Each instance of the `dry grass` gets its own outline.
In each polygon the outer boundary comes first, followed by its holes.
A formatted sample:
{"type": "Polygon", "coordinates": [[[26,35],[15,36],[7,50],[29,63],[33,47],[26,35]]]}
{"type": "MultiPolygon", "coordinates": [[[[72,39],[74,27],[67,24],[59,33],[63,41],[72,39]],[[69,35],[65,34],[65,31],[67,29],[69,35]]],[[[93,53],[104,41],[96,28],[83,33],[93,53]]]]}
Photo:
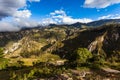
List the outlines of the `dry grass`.
{"type": "Polygon", "coordinates": [[[10,63],[15,64],[13,63],[17,63],[17,61],[22,61],[23,63],[23,65],[28,66],[33,66],[33,63],[36,62],[41,62],[54,61],[60,60],[60,57],[57,55],[49,53],[46,53],[39,56],[40,57],[27,58],[18,58],[20,59],[16,58],[10,58],[10,63]]]}
{"type": "Polygon", "coordinates": [[[24,64],[22,65],[29,66],[33,66],[33,62],[35,62],[39,60],[37,59],[28,58],[24,58],[19,60],[24,62],[24,64]]]}
{"type": "Polygon", "coordinates": [[[57,55],[49,53],[46,53],[44,54],[39,57],[39,61],[42,62],[51,61],[55,61],[60,59],[61,58],[57,55]]]}

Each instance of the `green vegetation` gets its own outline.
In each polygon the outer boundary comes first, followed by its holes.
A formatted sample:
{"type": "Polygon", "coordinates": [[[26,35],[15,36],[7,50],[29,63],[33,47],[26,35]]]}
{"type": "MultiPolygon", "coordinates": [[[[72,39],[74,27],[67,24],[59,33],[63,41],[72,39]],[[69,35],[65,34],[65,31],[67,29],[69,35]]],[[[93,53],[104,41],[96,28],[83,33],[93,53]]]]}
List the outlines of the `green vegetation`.
{"type": "Polygon", "coordinates": [[[4,57],[3,56],[3,48],[0,48],[0,58],[4,57]]]}
{"type": "MultiPolygon", "coordinates": [[[[51,77],[61,76],[61,74],[66,74],[70,76],[71,77],[78,77],[80,76],[76,76],[76,74],[82,71],[91,71],[96,72],[95,75],[94,74],[89,76],[90,77],[97,75],[102,68],[102,67],[106,67],[114,69],[120,70],[120,43],[120,39],[118,35],[120,30],[120,28],[115,25],[106,25],[101,27],[93,29],[94,28],[87,29],[86,30],[84,26],[80,29],[72,27],[73,28],[65,27],[52,27],[43,29],[39,29],[29,30],[21,32],[18,32],[17,35],[12,33],[10,35],[6,33],[8,37],[2,38],[0,41],[3,40],[3,42],[2,47],[4,44],[4,49],[9,52],[7,54],[3,55],[3,48],[0,48],[0,75],[4,75],[5,76],[0,76],[0,80],[30,80],[42,78],[47,79],[51,77]],[[13,37],[16,39],[9,39],[10,37],[13,38],[13,37]],[[91,49],[92,47],[92,52],[89,48],[89,45],[91,49]],[[75,75],[72,71],[72,70],[75,71],[75,75]],[[104,35],[106,37],[100,37],[104,35]],[[20,39],[17,38],[19,35],[20,39]],[[9,42],[4,42],[4,41],[8,41],[9,42]],[[94,42],[94,44],[90,43],[94,42]]],[[[75,78],[75,80],[78,79],[79,78],[75,78]]],[[[90,78],[86,79],[90,80],[90,78]]]]}
{"type": "Polygon", "coordinates": [[[92,58],[92,53],[90,52],[85,48],[78,48],[75,52],[76,57],[75,55],[77,64],[87,63],[90,58],[92,58]]]}
{"type": "Polygon", "coordinates": [[[10,73],[10,79],[13,80],[31,80],[41,78],[49,78],[49,77],[63,73],[65,70],[65,68],[61,66],[62,67],[58,67],[51,65],[46,64],[48,63],[39,63],[38,65],[37,63],[35,67],[31,67],[25,68],[19,72],[18,70],[14,70],[14,71],[10,73]]]}
{"type": "Polygon", "coordinates": [[[28,58],[34,55],[35,56],[39,56],[40,55],[40,51],[38,50],[35,51],[27,52],[20,53],[21,56],[25,58],[28,58]]]}
{"type": "Polygon", "coordinates": [[[0,70],[3,69],[5,69],[7,67],[8,61],[7,59],[3,58],[3,48],[0,48],[0,70]]]}
{"type": "Polygon", "coordinates": [[[40,36],[40,34],[38,33],[36,33],[32,36],[35,38],[39,38],[40,36]]]}

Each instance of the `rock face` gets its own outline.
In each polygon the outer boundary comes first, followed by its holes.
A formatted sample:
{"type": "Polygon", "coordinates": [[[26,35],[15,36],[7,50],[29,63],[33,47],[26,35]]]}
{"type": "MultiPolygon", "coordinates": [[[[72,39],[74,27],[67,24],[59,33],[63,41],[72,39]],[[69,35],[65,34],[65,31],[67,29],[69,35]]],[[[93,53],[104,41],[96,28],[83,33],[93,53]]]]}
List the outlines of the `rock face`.
{"type": "Polygon", "coordinates": [[[98,46],[99,48],[99,50],[102,46],[103,45],[99,46],[99,45],[103,43],[105,35],[107,34],[105,32],[103,35],[96,38],[95,41],[94,41],[88,46],[88,50],[91,52],[94,51],[98,46]]]}
{"type": "Polygon", "coordinates": [[[19,48],[20,48],[21,44],[18,42],[19,43],[15,43],[9,48],[8,49],[6,48],[4,52],[5,54],[9,53],[13,53],[15,51],[19,48]]]}

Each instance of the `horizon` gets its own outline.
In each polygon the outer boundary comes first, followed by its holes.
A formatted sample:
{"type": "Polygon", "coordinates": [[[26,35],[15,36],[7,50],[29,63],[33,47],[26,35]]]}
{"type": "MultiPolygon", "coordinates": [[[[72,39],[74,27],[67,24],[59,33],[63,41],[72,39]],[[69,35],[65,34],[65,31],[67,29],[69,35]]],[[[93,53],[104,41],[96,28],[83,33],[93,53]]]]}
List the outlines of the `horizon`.
{"type": "Polygon", "coordinates": [[[18,0],[14,1],[10,0],[1,0],[0,3],[0,25],[3,25],[0,27],[0,31],[15,31],[19,30],[23,27],[34,27],[40,25],[59,24],[57,25],[66,24],[73,24],[78,22],[83,23],[87,23],[99,20],[106,19],[119,19],[120,17],[120,0],[104,0],[99,1],[93,0],[69,0],[48,0],[18,0]]]}

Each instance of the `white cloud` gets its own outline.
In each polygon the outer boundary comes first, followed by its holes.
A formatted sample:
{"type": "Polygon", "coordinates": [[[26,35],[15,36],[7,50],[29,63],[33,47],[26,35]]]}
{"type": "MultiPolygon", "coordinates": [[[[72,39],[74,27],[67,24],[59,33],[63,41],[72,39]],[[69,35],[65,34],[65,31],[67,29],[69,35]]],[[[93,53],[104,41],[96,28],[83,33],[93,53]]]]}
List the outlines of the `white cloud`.
{"type": "Polygon", "coordinates": [[[20,18],[15,18],[12,20],[15,21],[14,25],[15,23],[18,27],[22,28],[23,27],[35,27],[40,24],[36,21],[28,19],[20,18]]]}
{"type": "Polygon", "coordinates": [[[89,8],[105,8],[111,5],[120,3],[120,0],[85,0],[84,5],[84,7],[89,8]]]}
{"type": "Polygon", "coordinates": [[[66,12],[62,10],[55,10],[55,11],[50,13],[50,17],[42,20],[40,23],[43,24],[47,24],[45,25],[52,24],[72,24],[77,22],[86,23],[90,22],[93,20],[91,19],[84,18],[80,19],[81,18],[76,19],[71,17],[72,16],[67,16],[66,12]]]}
{"type": "Polygon", "coordinates": [[[28,10],[24,10],[20,11],[16,11],[13,15],[14,17],[21,18],[30,18],[31,14],[32,15],[30,11],[28,10]]]}
{"type": "Polygon", "coordinates": [[[51,24],[56,24],[58,23],[51,18],[44,18],[46,19],[42,19],[39,23],[41,23],[39,24],[45,26],[51,24]]]}
{"type": "Polygon", "coordinates": [[[0,21],[0,25],[3,25],[1,26],[0,27],[0,32],[3,31],[1,32],[8,31],[16,31],[20,30],[20,28],[13,24],[12,24],[9,22],[0,21]]]}
{"type": "Polygon", "coordinates": [[[120,14],[112,14],[104,16],[97,18],[100,19],[120,19],[120,14]]]}
{"type": "Polygon", "coordinates": [[[80,19],[74,19],[70,17],[64,17],[63,19],[63,23],[66,24],[72,24],[77,22],[86,23],[91,22],[93,20],[91,19],[84,18],[80,19]]]}
{"type": "Polygon", "coordinates": [[[2,18],[5,18],[5,17],[12,16],[13,14],[18,14],[18,12],[21,12],[17,10],[23,8],[23,10],[21,10],[21,11],[24,11],[24,8],[27,8],[28,4],[27,4],[27,1],[29,1],[29,2],[40,2],[40,0],[0,0],[0,21],[2,18]],[[17,12],[17,13],[16,13],[17,12]]]}
{"type": "Polygon", "coordinates": [[[4,18],[5,17],[10,16],[18,10],[18,9],[23,7],[26,6],[26,0],[0,0],[0,19],[4,18]]]}
{"type": "Polygon", "coordinates": [[[38,22],[33,20],[30,20],[31,15],[32,15],[31,11],[26,8],[30,5],[26,3],[28,2],[26,1],[33,2],[40,2],[40,0],[0,0],[0,32],[3,31],[17,31],[21,29],[19,28],[26,27],[33,27],[38,25],[38,22]],[[11,17],[10,19],[8,18],[6,20],[6,17],[11,17]]]}
{"type": "Polygon", "coordinates": [[[40,2],[40,0],[29,0],[27,1],[34,2],[40,2]]]}
{"type": "Polygon", "coordinates": [[[53,16],[57,14],[59,14],[65,16],[66,16],[66,15],[65,11],[61,10],[55,10],[55,11],[50,13],[51,17],[53,14],[53,16]]]}
{"type": "Polygon", "coordinates": [[[33,20],[22,18],[17,18],[11,17],[9,21],[9,18],[8,20],[4,19],[1,21],[0,22],[0,32],[9,31],[19,31],[21,28],[26,27],[30,27],[28,28],[33,27],[35,27],[39,25],[39,22],[33,20]]]}

